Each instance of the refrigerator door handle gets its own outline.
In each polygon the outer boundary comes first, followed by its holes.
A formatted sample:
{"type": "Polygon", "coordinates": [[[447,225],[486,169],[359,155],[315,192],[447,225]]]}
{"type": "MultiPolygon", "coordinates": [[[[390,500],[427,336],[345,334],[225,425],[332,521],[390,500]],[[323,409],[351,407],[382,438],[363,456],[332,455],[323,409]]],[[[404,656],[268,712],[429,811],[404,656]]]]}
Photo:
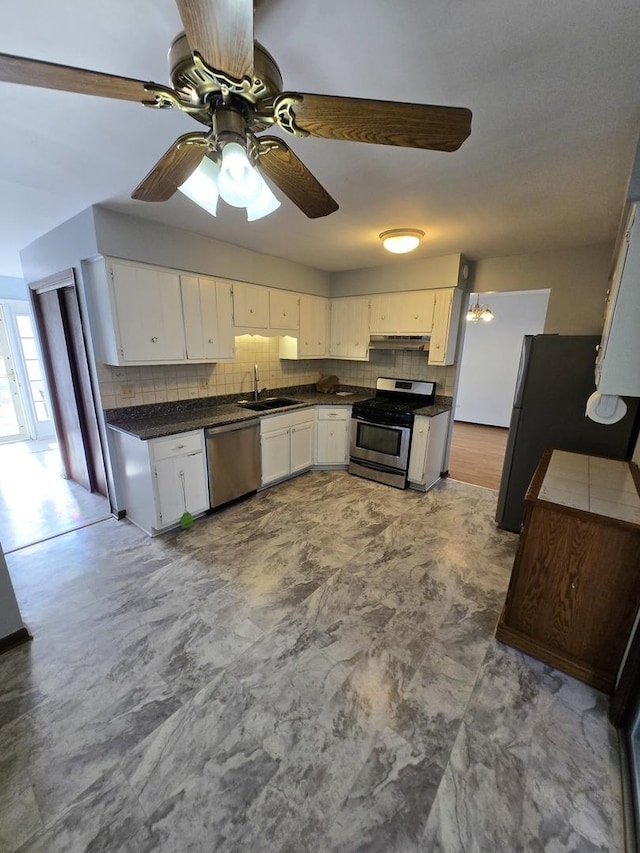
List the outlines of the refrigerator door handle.
{"type": "Polygon", "coordinates": [[[525,382],[532,350],[534,335],[524,335],[523,341],[514,395],[513,408],[521,408],[524,392],[525,382]]]}

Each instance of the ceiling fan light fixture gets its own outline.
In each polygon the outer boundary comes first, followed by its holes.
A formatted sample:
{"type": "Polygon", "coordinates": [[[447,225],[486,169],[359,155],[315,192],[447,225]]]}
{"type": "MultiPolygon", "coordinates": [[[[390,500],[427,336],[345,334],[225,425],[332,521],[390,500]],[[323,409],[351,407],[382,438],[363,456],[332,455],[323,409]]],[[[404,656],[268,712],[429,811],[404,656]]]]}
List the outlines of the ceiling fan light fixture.
{"type": "Polygon", "coordinates": [[[379,236],[385,249],[395,254],[402,254],[407,253],[416,249],[424,236],[424,232],[417,229],[391,229],[380,233],[379,236]]]}
{"type": "Polygon", "coordinates": [[[244,148],[238,142],[228,142],[223,146],[220,173],[218,179],[218,191],[223,200],[234,207],[245,207],[256,202],[260,195],[263,182],[260,175],[251,164],[244,148]]]}
{"type": "Polygon", "coordinates": [[[198,167],[183,184],[177,189],[212,215],[216,217],[217,205],[219,195],[217,183],[220,171],[219,165],[212,161],[209,157],[205,156],[198,167]]]}
{"type": "Polygon", "coordinates": [[[254,203],[247,205],[247,217],[248,221],[254,221],[263,218],[276,210],[280,207],[281,203],[273,193],[265,181],[261,177],[262,188],[260,194],[254,203]]]}

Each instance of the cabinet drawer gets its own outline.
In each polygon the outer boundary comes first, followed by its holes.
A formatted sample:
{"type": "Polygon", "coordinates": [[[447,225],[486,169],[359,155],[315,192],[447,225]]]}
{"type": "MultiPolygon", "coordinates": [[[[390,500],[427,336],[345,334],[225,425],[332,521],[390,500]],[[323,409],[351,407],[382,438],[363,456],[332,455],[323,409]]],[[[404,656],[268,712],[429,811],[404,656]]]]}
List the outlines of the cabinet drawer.
{"type": "Polygon", "coordinates": [[[307,409],[299,410],[285,414],[275,414],[270,416],[262,417],[260,423],[260,427],[261,435],[277,430],[300,425],[304,423],[314,422],[314,411],[312,407],[307,409]]]}
{"type": "Polygon", "coordinates": [[[179,434],[159,439],[155,439],[150,442],[153,456],[156,461],[170,458],[175,456],[188,454],[198,452],[203,449],[202,438],[202,431],[196,431],[188,433],[179,434]]]}
{"type": "Polygon", "coordinates": [[[318,420],[323,421],[327,420],[338,421],[346,421],[350,419],[351,415],[350,409],[339,407],[323,406],[318,408],[318,420]]]}

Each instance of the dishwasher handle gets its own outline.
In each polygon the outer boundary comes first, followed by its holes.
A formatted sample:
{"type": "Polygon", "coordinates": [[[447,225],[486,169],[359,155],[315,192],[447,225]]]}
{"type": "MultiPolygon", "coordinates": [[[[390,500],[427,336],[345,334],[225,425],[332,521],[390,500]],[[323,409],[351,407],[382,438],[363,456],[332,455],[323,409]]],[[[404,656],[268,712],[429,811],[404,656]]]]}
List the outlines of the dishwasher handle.
{"type": "Polygon", "coordinates": [[[259,417],[254,417],[241,422],[235,422],[205,429],[205,439],[220,434],[227,432],[235,431],[243,429],[259,427],[259,417]]]}

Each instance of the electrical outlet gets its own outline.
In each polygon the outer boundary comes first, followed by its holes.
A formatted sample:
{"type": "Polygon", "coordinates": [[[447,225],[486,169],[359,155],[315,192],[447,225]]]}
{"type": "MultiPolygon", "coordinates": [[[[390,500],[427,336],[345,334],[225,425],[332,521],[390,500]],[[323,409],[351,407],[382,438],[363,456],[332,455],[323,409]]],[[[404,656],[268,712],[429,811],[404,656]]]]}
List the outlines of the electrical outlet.
{"type": "Polygon", "coordinates": [[[123,398],[131,398],[136,396],[136,389],[135,385],[131,384],[124,384],[120,386],[120,396],[123,398]]]}
{"type": "Polygon", "coordinates": [[[204,390],[209,388],[209,379],[207,378],[201,378],[199,381],[199,388],[204,390]]]}

